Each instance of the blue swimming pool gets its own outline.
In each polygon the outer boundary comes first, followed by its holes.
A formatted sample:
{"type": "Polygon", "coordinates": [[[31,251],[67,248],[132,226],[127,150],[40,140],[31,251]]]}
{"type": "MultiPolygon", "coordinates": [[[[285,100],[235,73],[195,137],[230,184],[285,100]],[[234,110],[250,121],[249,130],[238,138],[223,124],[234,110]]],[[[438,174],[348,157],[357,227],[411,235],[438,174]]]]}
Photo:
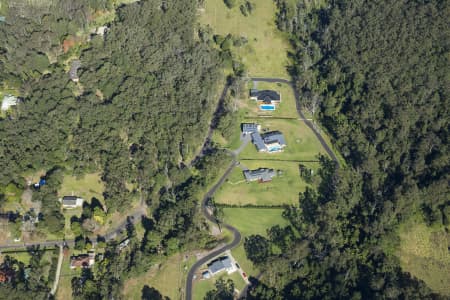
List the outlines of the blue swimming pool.
{"type": "Polygon", "coordinates": [[[273,147],[268,147],[268,152],[277,152],[282,150],[282,147],[280,146],[271,146],[273,147]]]}
{"type": "Polygon", "coordinates": [[[275,105],[260,105],[260,109],[262,110],[269,111],[274,111],[275,109],[275,105]]]}

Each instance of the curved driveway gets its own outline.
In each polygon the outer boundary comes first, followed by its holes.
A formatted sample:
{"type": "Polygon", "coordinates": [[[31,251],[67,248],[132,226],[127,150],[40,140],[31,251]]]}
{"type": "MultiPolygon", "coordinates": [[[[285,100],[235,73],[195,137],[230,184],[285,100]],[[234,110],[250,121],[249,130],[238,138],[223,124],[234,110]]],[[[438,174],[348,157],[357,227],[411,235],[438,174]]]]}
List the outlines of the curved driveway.
{"type": "Polygon", "coordinates": [[[283,83],[288,84],[292,88],[296,101],[296,108],[298,113],[300,117],[305,123],[314,133],[321,144],[331,159],[335,162],[337,167],[341,167],[340,166],[339,162],[336,156],[332,150],[325,141],[321,134],[316,128],[312,122],[306,118],[301,110],[300,103],[299,104],[300,99],[299,94],[296,89],[293,82],[285,79],[279,78],[266,78],[252,77],[251,80],[257,82],[283,83]]]}
{"type": "MultiPolygon", "coordinates": [[[[241,242],[241,235],[239,231],[231,225],[223,223],[222,226],[231,231],[234,235],[232,242],[223,246],[213,251],[196,262],[188,272],[186,284],[186,300],[192,300],[193,293],[193,283],[195,272],[203,265],[212,259],[218,256],[222,253],[235,247],[241,242]]],[[[280,78],[254,77],[250,80],[258,82],[283,83],[287,84],[292,88],[296,101],[296,108],[300,117],[305,123],[314,133],[324,149],[331,158],[335,162],[337,167],[339,167],[339,161],[334,153],[325,141],[325,140],[310,120],[306,119],[300,107],[299,96],[292,81],[280,78]]],[[[233,161],[220,179],[218,183],[209,190],[204,197],[201,204],[201,209],[204,216],[210,221],[214,223],[218,223],[215,217],[211,215],[208,209],[207,202],[216,191],[220,187],[236,165],[237,162],[234,158],[233,161]]],[[[228,86],[226,86],[220,98],[224,98],[228,86]]],[[[240,151],[236,151],[235,156],[237,156],[240,151]]],[[[212,128],[210,128],[209,136],[212,132],[212,128]]],[[[242,150],[243,146],[238,149],[242,150]]]]}
{"type": "MultiPolygon", "coordinates": [[[[230,243],[223,246],[211,252],[199,260],[193,265],[189,271],[187,276],[186,287],[186,300],[192,300],[192,295],[193,281],[195,273],[201,266],[205,264],[209,261],[222,253],[235,247],[240,243],[241,239],[241,235],[239,231],[231,225],[222,223],[222,227],[226,228],[233,233],[233,239],[230,243]]],[[[234,158],[232,162],[229,166],[218,182],[207,192],[202,201],[201,205],[201,209],[204,216],[210,221],[214,223],[218,223],[218,220],[212,215],[208,208],[207,203],[216,191],[224,182],[236,165],[237,163],[234,158]]]]}
{"type": "MultiPolygon", "coordinates": [[[[233,240],[229,243],[213,251],[196,262],[189,271],[186,283],[186,300],[192,300],[192,288],[194,275],[198,268],[220,254],[237,246],[241,240],[241,235],[239,231],[231,225],[222,223],[222,226],[233,233],[233,240]]],[[[280,83],[284,83],[290,85],[295,95],[297,111],[300,117],[305,123],[315,134],[321,144],[327,153],[335,162],[338,168],[339,163],[335,154],[327,144],[321,134],[315,127],[311,121],[306,119],[300,108],[299,99],[299,95],[291,81],[279,78],[249,78],[253,81],[280,83]]],[[[207,202],[216,191],[224,182],[238,162],[234,158],[233,161],[217,183],[207,192],[202,201],[201,208],[203,215],[211,222],[217,223],[216,218],[210,214],[207,206],[207,202]]],[[[41,245],[46,246],[64,245],[65,243],[70,246],[74,246],[74,240],[66,241],[60,240],[49,241],[25,244],[17,244],[1,245],[0,249],[18,248],[41,245]]],[[[141,207],[132,214],[129,219],[132,223],[136,223],[140,218],[146,214],[142,199],[141,200],[141,207]]],[[[126,228],[128,221],[118,226],[115,230],[106,234],[104,239],[110,240],[126,228]]],[[[206,146],[212,135],[214,124],[211,124],[208,134],[202,149],[206,146]]],[[[219,100],[219,105],[224,98],[228,89],[228,85],[226,83],[219,100]]],[[[202,155],[202,150],[196,158],[202,155]]],[[[238,155],[239,151],[233,154],[238,155]]],[[[238,149],[242,150],[243,146],[238,149]]]]}

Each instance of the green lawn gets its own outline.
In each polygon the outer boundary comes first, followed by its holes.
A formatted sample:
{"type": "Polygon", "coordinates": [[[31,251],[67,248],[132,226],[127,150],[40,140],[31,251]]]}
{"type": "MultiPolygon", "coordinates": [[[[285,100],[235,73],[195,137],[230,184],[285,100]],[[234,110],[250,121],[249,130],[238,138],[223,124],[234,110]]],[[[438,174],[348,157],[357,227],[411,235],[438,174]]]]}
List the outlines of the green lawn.
{"type": "Polygon", "coordinates": [[[289,44],[287,40],[280,31],[277,30],[275,23],[275,16],[277,9],[273,0],[263,0],[253,1],[255,8],[251,15],[246,17],[241,14],[239,7],[242,1],[238,1],[239,4],[231,10],[227,8],[222,0],[206,0],[204,10],[200,10],[200,20],[202,24],[209,24],[213,29],[216,34],[226,35],[230,33],[236,36],[242,36],[247,38],[248,44],[233,50],[242,60],[247,67],[251,76],[281,77],[288,78],[288,74],[285,67],[289,65],[287,55],[289,44]]]}
{"type": "Polygon", "coordinates": [[[226,281],[230,278],[234,283],[235,288],[241,291],[245,287],[246,283],[242,278],[239,272],[237,271],[229,275],[225,273],[218,275],[207,280],[199,280],[194,283],[193,294],[193,300],[201,299],[205,299],[204,298],[208,291],[215,289],[215,282],[220,278],[226,281]]]}
{"type": "Polygon", "coordinates": [[[240,155],[240,159],[275,160],[291,160],[306,161],[317,160],[317,155],[320,153],[324,154],[326,153],[313,131],[301,121],[296,120],[264,119],[253,120],[260,124],[261,124],[262,129],[268,129],[268,131],[279,131],[283,133],[287,144],[283,152],[277,153],[258,153],[254,145],[250,143],[249,144],[240,155]]]}
{"type": "Polygon", "coordinates": [[[244,99],[240,99],[240,104],[241,108],[244,112],[244,118],[253,117],[269,117],[269,116],[277,118],[299,118],[296,108],[295,96],[292,89],[288,84],[280,83],[275,83],[257,82],[255,86],[254,85],[251,81],[248,86],[248,91],[246,91],[244,99]],[[255,87],[259,90],[274,90],[280,93],[281,97],[281,103],[277,107],[275,111],[261,111],[255,100],[250,100],[249,95],[249,90],[254,87],[255,87]]]}
{"type": "Polygon", "coordinates": [[[269,208],[224,208],[225,219],[223,220],[227,223],[230,224],[236,228],[240,231],[243,237],[248,236],[254,234],[266,235],[266,230],[271,227],[277,224],[284,225],[288,224],[287,220],[282,217],[283,209],[274,208],[267,209],[269,208]]]}
{"type": "Polygon", "coordinates": [[[422,280],[433,290],[447,296],[450,296],[450,256],[448,250],[448,245],[450,245],[450,234],[442,227],[429,227],[420,220],[411,220],[400,227],[399,231],[400,243],[394,254],[399,258],[403,270],[422,280]]]}
{"type": "Polygon", "coordinates": [[[90,174],[85,174],[83,177],[79,178],[66,174],[64,177],[60,190],[58,192],[58,196],[61,197],[68,195],[73,195],[82,197],[85,200],[89,202],[94,197],[103,202],[104,183],[101,181],[99,173],[92,173],[90,174]]]}
{"type": "Polygon", "coordinates": [[[187,272],[194,262],[195,260],[191,254],[187,260],[185,260],[185,254],[175,254],[160,264],[159,268],[152,268],[147,272],[138,276],[136,276],[127,280],[124,285],[124,293],[125,299],[140,299],[142,294],[142,289],[144,285],[147,285],[156,288],[162,295],[167,296],[171,299],[183,299],[181,290],[185,288],[187,272]]]}
{"type": "MultiPolygon", "coordinates": [[[[224,208],[225,217],[225,221],[235,227],[241,232],[243,241],[248,236],[254,234],[259,234],[267,237],[267,229],[275,225],[285,226],[289,223],[282,216],[283,209],[269,209],[247,208],[224,208]]],[[[252,262],[246,258],[244,247],[242,241],[239,246],[232,250],[232,254],[241,267],[248,276],[256,276],[259,274],[259,270],[253,266],[252,262]]]]}
{"type": "Polygon", "coordinates": [[[193,290],[193,299],[195,300],[199,300],[204,299],[204,298],[208,291],[212,290],[215,288],[214,283],[215,283],[214,279],[210,279],[208,280],[201,280],[194,283],[193,290]]]}
{"type": "Polygon", "coordinates": [[[67,256],[64,256],[63,262],[62,264],[60,278],[56,295],[57,300],[72,300],[72,293],[71,282],[72,278],[81,275],[81,269],[73,269],[75,270],[70,269],[70,255],[77,255],[81,253],[81,252],[70,250],[67,256]]]}
{"type": "MultiPolygon", "coordinates": [[[[217,192],[214,198],[216,203],[236,205],[244,205],[248,204],[255,205],[268,205],[297,204],[299,192],[303,192],[308,184],[300,177],[299,170],[299,163],[293,162],[263,161],[242,161],[241,164],[249,169],[256,169],[261,167],[270,168],[283,172],[275,177],[272,182],[264,183],[252,182],[248,183],[245,181],[242,169],[238,167],[235,168],[228,179],[217,192]]],[[[306,163],[304,164],[316,171],[319,166],[319,163],[306,163]]]]}
{"type": "Polygon", "coordinates": [[[12,253],[5,252],[1,254],[0,255],[0,261],[4,261],[3,260],[5,256],[9,256],[14,258],[23,263],[26,265],[28,265],[31,258],[30,254],[29,253],[25,251],[26,252],[10,252],[12,253]]]}
{"type": "MultiPolygon", "coordinates": [[[[241,232],[243,239],[252,234],[259,234],[266,236],[266,230],[273,226],[278,224],[282,226],[287,225],[287,221],[282,216],[282,209],[278,209],[238,208],[224,208],[225,222],[234,226],[241,232]]],[[[208,280],[203,280],[197,281],[194,285],[194,299],[203,299],[208,291],[214,289],[214,282],[219,278],[232,279],[237,289],[240,290],[246,285],[239,273],[236,272],[230,275],[224,274],[208,280]]],[[[231,251],[233,256],[243,270],[249,276],[255,276],[260,273],[246,257],[243,242],[239,246],[231,251]]]]}

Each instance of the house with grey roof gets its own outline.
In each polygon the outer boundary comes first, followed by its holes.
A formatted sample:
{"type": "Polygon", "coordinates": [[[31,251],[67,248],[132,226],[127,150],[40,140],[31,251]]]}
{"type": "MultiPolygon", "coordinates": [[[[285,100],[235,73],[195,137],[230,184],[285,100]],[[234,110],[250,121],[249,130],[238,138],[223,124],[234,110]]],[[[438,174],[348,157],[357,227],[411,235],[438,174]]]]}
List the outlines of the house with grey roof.
{"type": "Polygon", "coordinates": [[[287,145],[284,137],[282,133],[278,131],[269,132],[264,134],[260,134],[259,132],[252,133],[252,141],[256,148],[258,152],[267,152],[271,153],[283,151],[284,147],[287,145]]]}
{"type": "Polygon", "coordinates": [[[261,128],[262,127],[258,124],[254,123],[242,123],[241,125],[242,129],[242,133],[245,134],[251,134],[255,132],[259,132],[261,128]]]}
{"type": "Polygon", "coordinates": [[[77,72],[80,67],[81,67],[81,61],[79,60],[73,60],[71,63],[70,69],[69,72],[69,76],[72,81],[77,82],[79,81],[79,78],[77,72]]]}
{"type": "Polygon", "coordinates": [[[279,92],[272,90],[263,90],[251,89],[250,92],[250,99],[255,100],[259,102],[261,102],[265,104],[269,104],[280,103],[281,101],[281,96],[279,92]]]}
{"type": "Polygon", "coordinates": [[[274,132],[269,132],[262,135],[262,138],[266,147],[268,152],[277,152],[282,151],[285,146],[286,146],[286,142],[284,137],[282,133],[278,131],[272,131],[274,132]]]}
{"type": "Polygon", "coordinates": [[[272,180],[272,178],[276,176],[276,172],[272,169],[266,168],[258,168],[260,169],[252,170],[246,170],[243,172],[245,178],[247,182],[259,181],[260,182],[268,182],[272,180]]]}
{"type": "Polygon", "coordinates": [[[233,264],[231,259],[227,256],[224,256],[214,260],[208,264],[208,270],[211,275],[214,275],[220,272],[225,271],[229,274],[233,273],[236,269],[235,265],[233,264]]]}
{"type": "Polygon", "coordinates": [[[266,152],[266,150],[267,150],[263,140],[259,132],[255,132],[251,134],[252,140],[252,142],[255,146],[256,147],[258,152],[266,152]]]}
{"type": "Polygon", "coordinates": [[[84,199],[81,198],[76,196],[65,196],[59,201],[62,203],[62,207],[67,209],[80,207],[83,205],[84,199]]]}

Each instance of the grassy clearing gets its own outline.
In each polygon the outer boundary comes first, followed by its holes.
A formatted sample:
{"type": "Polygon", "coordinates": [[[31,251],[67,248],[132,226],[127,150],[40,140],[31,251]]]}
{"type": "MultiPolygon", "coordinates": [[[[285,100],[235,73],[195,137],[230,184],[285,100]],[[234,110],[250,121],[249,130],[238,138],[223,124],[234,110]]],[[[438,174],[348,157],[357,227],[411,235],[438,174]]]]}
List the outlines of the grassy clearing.
{"type": "MultiPolygon", "coordinates": [[[[299,170],[299,163],[291,162],[263,161],[244,161],[240,163],[249,169],[256,169],[262,167],[271,168],[282,171],[282,174],[274,178],[272,182],[264,183],[253,182],[247,183],[244,178],[242,169],[237,167],[233,171],[228,180],[222,186],[216,194],[215,199],[216,203],[236,205],[244,205],[248,204],[255,205],[265,205],[298,204],[298,193],[304,191],[308,184],[300,177],[299,170]]],[[[319,163],[306,163],[307,166],[315,170],[319,167],[319,163]]]]}
{"type": "Polygon", "coordinates": [[[249,144],[240,155],[240,159],[275,160],[293,160],[306,161],[317,160],[317,156],[319,153],[326,154],[326,153],[314,133],[303,122],[296,120],[264,119],[259,119],[254,121],[261,124],[262,129],[268,129],[268,131],[273,131],[277,130],[283,133],[287,144],[283,152],[277,153],[258,153],[253,144],[249,144]]]}
{"type": "Polygon", "coordinates": [[[25,251],[23,252],[10,252],[12,253],[5,252],[1,254],[0,255],[0,262],[2,262],[3,261],[5,256],[9,256],[14,258],[23,263],[26,265],[28,265],[30,261],[31,257],[29,253],[25,251]]]}
{"type": "MultiPolygon", "coordinates": [[[[266,236],[266,230],[271,227],[278,224],[282,226],[287,225],[287,221],[282,216],[282,209],[233,208],[224,208],[225,222],[231,224],[241,232],[243,238],[252,234],[259,234],[266,236]]],[[[235,271],[235,273],[228,275],[226,273],[219,276],[214,277],[209,280],[203,280],[197,281],[194,285],[193,293],[194,299],[203,299],[207,292],[215,288],[214,283],[218,278],[222,278],[226,280],[231,277],[237,289],[240,290],[246,285],[239,273],[235,271]]],[[[233,256],[243,270],[249,276],[255,276],[259,274],[259,270],[254,267],[251,261],[246,258],[245,252],[242,242],[239,246],[231,251],[233,256]]]]}
{"type": "Polygon", "coordinates": [[[95,197],[101,201],[103,201],[104,184],[101,180],[99,173],[92,173],[90,174],[85,174],[83,177],[79,178],[69,175],[65,175],[60,189],[58,192],[58,196],[61,197],[71,195],[79,196],[88,201],[95,197]]]}
{"type": "MultiPolygon", "coordinates": [[[[289,223],[282,216],[283,209],[269,209],[247,208],[224,208],[225,217],[225,221],[238,229],[241,233],[243,239],[248,236],[254,234],[259,234],[265,236],[267,236],[266,230],[275,225],[285,226],[289,223]]],[[[257,276],[260,271],[254,267],[252,262],[247,259],[242,241],[241,244],[236,248],[232,250],[232,254],[241,267],[248,276],[257,276]]]]}
{"type": "Polygon", "coordinates": [[[193,288],[193,299],[197,300],[198,299],[204,299],[204,298],[208,291],[212,290],[215,288],[214,283],[215,283],[215,279],[211,279],[209,280],[203,280],[195,282],[193,288]]]}
{"type": "Polygon", "coordinates": [[[239,230],[244,238],[245,237],[254,234],[266,235],[266,230],[271,227],[277,224],[282,225],[288,225],[287,221],[282,216],[283,209],[272,208],[268,209],[264,208],[224,208],[225,222],[231,224],[239,230]]]}
{"type": "Polygon", "coordinates": [[[417,220],[411,220],[401,226],[399,230],[400,243],[395,254],[399,259],[403,270],[424,281],[431,289],[444,295],[450,296],[450,256],[448,250],[448,245],[450,245],[450,234],[442,227],[429,227],[421,221],[417,220]]]}
{"type": "Polygon", "coordinates": [[[184,289],[187,272],[194,262],[195,260],[193,256],[191,256],[186,260],[184,254],[175,254],[161,264],[158,269],[153,268],[141,275],[127,280],[124,285],[125,286],[124,293],[125,299],[140,299],[142,294],[142,288],[146,285],[156,288],[162,295],[167,296],[171,299],[183,299],[182,290],[184,289]]]}
{"type": "Polygon", "coordinates": [[[229,275],[225,273],[214,277],[210,279],[197,281],[194,283],[193,294],[193,299],[204,299],[208,291],[215,289],[215,283],[218,279],[222,279],[226,281],[230,278],[234,283],[235,288],[241,291],[245,287],[246,283],[242,278],[239,272],[237,271],[229,275]]]}
{"type": "Polygon", "coordinates": [[[202,24],[209,24],[213,29],[215,33],[225,36],[230,33],[236,36],[242,36],[247,38],[248,44],[233,50],[242,60],[247,67],[251,76],[268,76],[288,78],[288,74],[286,68],[289,64],[287,53],[289,46],[287,39],[283,37],[283,34],[277,30],[275,23],[275,13],[277,9],[273,0],[263,0],[253,1],[255,8],[251,15],[246,17],[241,14],[238,4],[232,9],[228,9],[222,0],[206,0],[204,8],[200,13],[200,20],[202,24]]]}

